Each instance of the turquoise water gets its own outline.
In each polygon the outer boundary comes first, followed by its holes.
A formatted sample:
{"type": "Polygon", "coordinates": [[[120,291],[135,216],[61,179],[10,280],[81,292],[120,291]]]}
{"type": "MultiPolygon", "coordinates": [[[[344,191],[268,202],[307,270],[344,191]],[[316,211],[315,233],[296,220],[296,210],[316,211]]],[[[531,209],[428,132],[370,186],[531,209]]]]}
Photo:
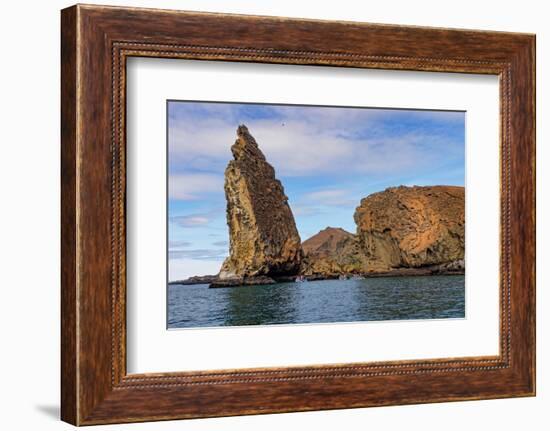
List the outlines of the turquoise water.
{"type": "Polygon", "coordinates": [[[465,318],[465,291],[464,276],[425,276],[370,278],[359,280],[326,280],[303,283],[282,283],[271,285],[211,289],[206,285],[169,285],[168,290],[168,328],[184,328],[309,323],[351,322],[389,320],[459,318],[465,318]]]}

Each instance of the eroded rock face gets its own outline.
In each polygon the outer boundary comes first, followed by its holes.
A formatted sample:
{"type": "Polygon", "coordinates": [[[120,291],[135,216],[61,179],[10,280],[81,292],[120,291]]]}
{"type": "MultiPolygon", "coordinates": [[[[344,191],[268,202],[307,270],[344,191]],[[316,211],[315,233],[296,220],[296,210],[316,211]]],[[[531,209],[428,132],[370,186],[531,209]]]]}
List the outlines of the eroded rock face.
{"type": "Polygon", "coordinates": [[[302,256],[301,242],[290,207],[281,182],[275,178],[275,170],[267,161],[255,140],[243,124],[237,129],[237,139],[231,148],[234,159],[230,161],[226,169],[224,186],[227,204],[227,218],[230,240],[230,255],[223,264],[219,274],[219,280],[236,279],[263,276],[273,277],[298,274],[302,256]]]}
{"type": "Polygon", "coordinates": [[[386,271],[396,268],[406,267],[411,268],[460,262],[463,266],[465,236],[464,187],[444,186],[410,187],[400,186],[370,195],[362,200],[354,215],[354,219],[357,225],[357,235],[360,249],[366,260],[366,271],[371,272],[386,271]]]}
{"type": "Polygon", "coordinates": [[[341,228],[328,227],[326,228],[302,243],[302,247],[304,254],[304,258],[302,264],[302,273],[305,275],[312,275],[321,274],[329,276],[333,275],[353,273],[360,273],[363,269],[364,260],[359,251],[357,237],[341,228]]]}

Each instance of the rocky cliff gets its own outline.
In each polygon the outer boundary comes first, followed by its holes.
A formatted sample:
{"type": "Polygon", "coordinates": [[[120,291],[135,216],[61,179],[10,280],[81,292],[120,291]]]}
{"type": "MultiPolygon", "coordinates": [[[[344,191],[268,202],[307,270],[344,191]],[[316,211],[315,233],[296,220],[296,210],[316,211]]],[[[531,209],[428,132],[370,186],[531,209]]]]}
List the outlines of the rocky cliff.
{"type": "Polygon", "coordinates": [[[230,240],[230,254],[223,264],[219,274],[218,285],[235,285],[250,282],[252,277],[257,277],[259,281],[269,282],[265,277],[289,276],[299,272],[302,257],[301,242],[282,184],[275,176],[274,168],[269,164],[254,138],[242,124],[237,131],[237,139],[231,148],[234,159],[230,161],[225,171],[225,182],[224,187],[227,204],[226,214],[230,240]]]}
{"type": "Polygon", "coordinates": [[[329,276],[345,273],[357,273],[362,271],[363,259],[358,247],[358,242],[356,236],[340,228],[328,227],[302,243],[302,247],[304,254],[301,271],[303,275],[308,275],[323,274],[329,276]]]}
{"type": "Polygon", "coordinates": [[[359,248],[365,259],[365,268],[367,272],[381,272],[399,268],[415,268],[433,265],[463,265],[465,236],[464,187],[446,186],[407,187],[401,185],[363,198],[353,217],[357,225],[357,235],[359,248]]]}

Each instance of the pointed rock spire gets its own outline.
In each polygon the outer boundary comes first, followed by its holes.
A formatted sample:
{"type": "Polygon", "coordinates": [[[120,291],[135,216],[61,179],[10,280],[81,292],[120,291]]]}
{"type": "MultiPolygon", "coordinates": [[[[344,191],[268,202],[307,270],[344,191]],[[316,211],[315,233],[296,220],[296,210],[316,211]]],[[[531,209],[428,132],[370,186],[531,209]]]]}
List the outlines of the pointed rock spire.
{"type": "Polygon", "coordinates": [[[271,277],[298,274],[302,257],[301,242],[291,210],[281,182],[275,176],[275,170],[266,160],[256,141],[245,125],[240,125],[237,130],[237,139],[231,148],[234,159],[229,162],[225,172],[225,182],[224,187],[227,204],[226,213],[230,239],[230,255],[223,264],[219,274],[219,280],[264,276],[271,277]]]}

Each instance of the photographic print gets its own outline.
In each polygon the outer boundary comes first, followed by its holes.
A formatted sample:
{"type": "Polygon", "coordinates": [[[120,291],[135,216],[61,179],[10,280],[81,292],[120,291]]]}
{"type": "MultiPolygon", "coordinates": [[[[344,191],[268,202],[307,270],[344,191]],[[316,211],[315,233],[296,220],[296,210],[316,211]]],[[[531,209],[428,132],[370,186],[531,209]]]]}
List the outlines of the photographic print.
{"type": "Polygon", "coordinates": [[[465,318],[465,112],[353,107],[210,102],[168,100],[167,105],[168,186],[167,217],[168,329],[259,325],[304,324],[393,320],[465,318]]]}

